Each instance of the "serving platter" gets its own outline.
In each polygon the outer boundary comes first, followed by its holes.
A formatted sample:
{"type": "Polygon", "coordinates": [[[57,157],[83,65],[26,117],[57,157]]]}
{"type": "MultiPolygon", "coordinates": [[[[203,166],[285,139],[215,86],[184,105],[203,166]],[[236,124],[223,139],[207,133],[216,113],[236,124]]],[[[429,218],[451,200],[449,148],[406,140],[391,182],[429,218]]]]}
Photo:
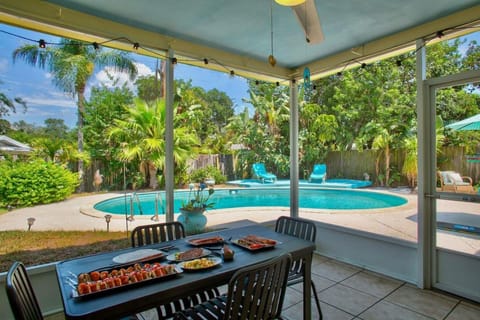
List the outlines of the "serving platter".
{"type": "Polygon", "coordinates": [[[214,236],[210,237],[200,238],[188,239],[187,242],[189,244],[195,246],[209,245],[216,244],[222,244],[224,243],[224,239],[220,236],[214,236]]]}
{"type": "Polygon", "coordinates": [[[179,262],[192,260],[200,258],[205,257],[211,254],[211,251],[207,249],[203,248],[201,248],[202,252],[201,254],[195,257],[183,259],[179,259],[178,255],[186,252],[179,252],[173,253],[167,256],[166,258],[168,261],[179,262]]]}
{"type": "Polygon", "coordinates": [[[155,259],[157,260],[163,257],[164,253],[158,250],[152,249],[140,249],[133,251],[122,254],[116,256],[111,260],[115,263],[120,264],[125,264],[129,263],[147,261],[155,259]]]}
{"type": "Polygon", "coordinates": [[[210,257],[206,258],[202,258],[188,261],[179,262],[177,266],[184,270],[185,271],[196,271],[209,269],[217,266],[221,264],[222,263],[222,259],[218,257],[210,257]],[[205,261],[208,260],[210,264],[203,266],[201,265],[201,261],[205,261]],[[198,259],[199,264],[196,264],[196,263],[198,259]]]}
{"type": "MultiPolygon", "coordinates": [[[[172,278],[184,271],[175,264],[162,264],[158,262],[151,263],[146,263],[142,265],[138,263],[128,266],[124,266],[120,268],[106,268],[101,271],[94,271],[79,274],[76,279],[70,278],[66,279],[69,285],[73,287],[72,294],[72,298],[77,299],[85,299],[113,293],[130,288],[172,278]]],[[[72,272],[73,278],[75,276],[72,272]]]]}
{"type": "Polygon", "coordinates": [[[237,246],[244,248],[250,251],[255,251],[274,248],[276,245],[280,243],[281,242],[272,239],[260,237],[252,235],[247,236],[236,239],[231,240],[231,242],[237,246]]]}

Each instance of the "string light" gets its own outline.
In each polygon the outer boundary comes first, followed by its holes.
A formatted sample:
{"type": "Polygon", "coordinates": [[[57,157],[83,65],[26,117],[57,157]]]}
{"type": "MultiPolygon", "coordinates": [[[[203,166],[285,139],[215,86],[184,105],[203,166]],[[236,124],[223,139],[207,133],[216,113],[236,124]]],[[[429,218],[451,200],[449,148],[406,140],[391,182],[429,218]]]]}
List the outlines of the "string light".
{"type": "MultiPolygon", "coordinates": [[[[473,26],[459,26],[448,29],[440,30],[431,35],[428,40],[424,41],[423,45],[416,49],[415,54],[421,49],[426,46],[429,41],[436,38],[440,38],[444,37],[446,32],[450,31],[479,28],[480,26],[475,25],[473,26]]],[[[118,37],[101,42],[85,43],[74,43],[69,45],[83,46],[92,45],[96,50],[101,48],[99,46],[110,42],[123,40],[132,44],[133,49],[137,50],[141,47],[138,42],[134,42],[125,37],[118,37]]],[[[0,30],[1,33],[3,33],[32,42],[38,43],[39,48],[45,49],[47,45],[51,45],[64,46],[64,43],[54,43],[46,42],[44,39],[36,40],[6,31],[0,30]]],[[[161,59],[167,59],[166,56],[148,48],[142,47],[142,49],[161,59]]],[[[360,63],[355,58],[344,62],[344,68],[339,72],[336,75],[340,77],[347,66],[354,62],[360,63]]],[[[210,60],[216,64],[223,67],[227,71],[229,71],[231,77],[235,76],[234,70],[229,70],[225,65],[212,58],[210,60]]],[[[396,64],[399,68],[402,64],[402,59],[400,58],[396,60],[396,64]]],[[[177,64],[179,61],[174,56],[171,60],[172,64],[177,64]]],[[[203,61],[205,65],[209,64],[209,59],[203,57],[203,61]]],[[[180,61],[199,61],[196,59],[181,59],[180,61]]],[[[367,63],[361,63],[361,68],[363,69],[367,67],[367,63]]],[[[280,82],[275,82],[278,87],[280,82]]],[[[275,59],[272,53],[272,60],[275,59]]],[[[256,85],[260,84],[256,80],[256,85]]],[[[309,42],[308,37],[305,41],[309,42]]],[[[269,61],[273,66],[272,62],[274,61],[269,61]]]]}

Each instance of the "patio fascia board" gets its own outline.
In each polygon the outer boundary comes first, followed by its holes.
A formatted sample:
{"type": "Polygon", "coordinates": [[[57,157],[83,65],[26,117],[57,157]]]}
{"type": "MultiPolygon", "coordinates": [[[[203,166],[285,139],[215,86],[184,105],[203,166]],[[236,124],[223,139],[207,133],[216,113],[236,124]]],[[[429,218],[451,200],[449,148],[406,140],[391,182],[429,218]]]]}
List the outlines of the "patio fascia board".
{"type": "Polygon", "coordinates": [[[310,79],[315,80],[342,71],[357,67],[362,63],[370,63],[402,54],[416,49],[416,39],[427,39],[429,45],[442,41],[454,38],[480,30],[480,5],[463,10],[450,15],[397,33],[368,43],[362,46],[353,48],[299,67],[292,77],[297,78],[301,77],[305,67],[309,67],[312,75],[310,79]],[[435,36],[438,31],[444,31],[444,36],[440,39],[435,36]],[[458,27],[462,27],[462,30],[453,30],[458,27]]]}
{"type": "Polygon", "coordinates": [[[105,46],[158,58],[158,54],[166,58],[166,51],[170,48],[175,51],[175,56],[179,62],[200,67],[227,73],[233,70],[235,74],[245,77],[274,82],[287,82],[294,70],[278,66],[273,67],[268,64],[267,57],[263,60],[259,60],[198,44],[133,27],[76,11],[43,1],[33,0],[3,0],[0,4],[0,21],[12,25],[57,36],[71,38],[87,42],[100,42],[118,38],[125,38],[155,52],[155,53],[140,49],[137,51],[132,48],[133,43],[121,39],[109,42],[105,46]],[[208,65],[203,63],[204,58],[210,59],[208,65]]]}

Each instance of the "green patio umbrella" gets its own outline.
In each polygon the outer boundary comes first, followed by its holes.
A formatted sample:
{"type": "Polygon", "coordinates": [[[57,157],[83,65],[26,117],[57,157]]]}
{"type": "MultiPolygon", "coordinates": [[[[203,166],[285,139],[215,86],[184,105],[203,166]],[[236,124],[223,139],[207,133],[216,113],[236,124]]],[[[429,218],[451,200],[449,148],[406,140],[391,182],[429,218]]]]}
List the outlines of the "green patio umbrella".
{"type": "Polygon", "coordinates": [[[459,131],[476,130],[480,130],[480,114],[471,117],[448,125],[445,127],[454,130],[459,131]]]}

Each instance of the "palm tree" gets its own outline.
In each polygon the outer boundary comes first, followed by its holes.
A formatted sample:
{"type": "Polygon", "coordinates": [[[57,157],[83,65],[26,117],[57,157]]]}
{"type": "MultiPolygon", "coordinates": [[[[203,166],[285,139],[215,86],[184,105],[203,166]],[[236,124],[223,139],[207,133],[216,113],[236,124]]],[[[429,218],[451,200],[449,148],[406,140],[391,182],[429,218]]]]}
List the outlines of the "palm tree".
{"type": "MultiPolygon", "coordinates": [[[[96,67],[100,68],[107,67],[113,67],[115,71],[127,72],[132,80],[137,76],[137,69],[132,60],[128,58],[127,53],[111,50],[104,51],[95,48],[90,44],[74,40],[62,38],[58,46],[50,46],[46,48],[40,48],[36,45],[25,45],[18,48],[13,52],[13,60],[22,59],[27,63],[33,66],[48,70],[52,75],[52,81],[55,86],[67,93],[77,97],[78,119],[77,125],[78,131],[78,149],[79,153],[83,153],[83,119],[85,100],[85,91],[88,81],[94,73],[96,67]]],[[[83,176],[84,168],[84,162],[80,159],[78,162],[78,171],[81,178],[83,176]]],[[[85,186],[82,179],[79,189],[80,192],[84,191],[85,186]]]]}
{"type": "MultiPolygon", "coordinates": [[[[125,161],[140,160],[140,171],[147,171],[150,178],[149,183],[149,188],[155,188],[158,186],[157,175],[157,169],[165,169],[165,122],[166,112],[165,101],[162,99],[158,100],[151,106],[144,101],[137,99],[134,105],[126,110],[128,113],[124,119],[119,119],[115,120],[115,125],[109,132],[109,137],[120,143],[123,147],[120,160],[125,161]]],[[[198,141],[196,135],[190,132],[187,127],[176,127],[174,131],[174,159],[175,163],[180,164],[191,158],[195,157],[195,150],[198,145],[198,141]]]]}

